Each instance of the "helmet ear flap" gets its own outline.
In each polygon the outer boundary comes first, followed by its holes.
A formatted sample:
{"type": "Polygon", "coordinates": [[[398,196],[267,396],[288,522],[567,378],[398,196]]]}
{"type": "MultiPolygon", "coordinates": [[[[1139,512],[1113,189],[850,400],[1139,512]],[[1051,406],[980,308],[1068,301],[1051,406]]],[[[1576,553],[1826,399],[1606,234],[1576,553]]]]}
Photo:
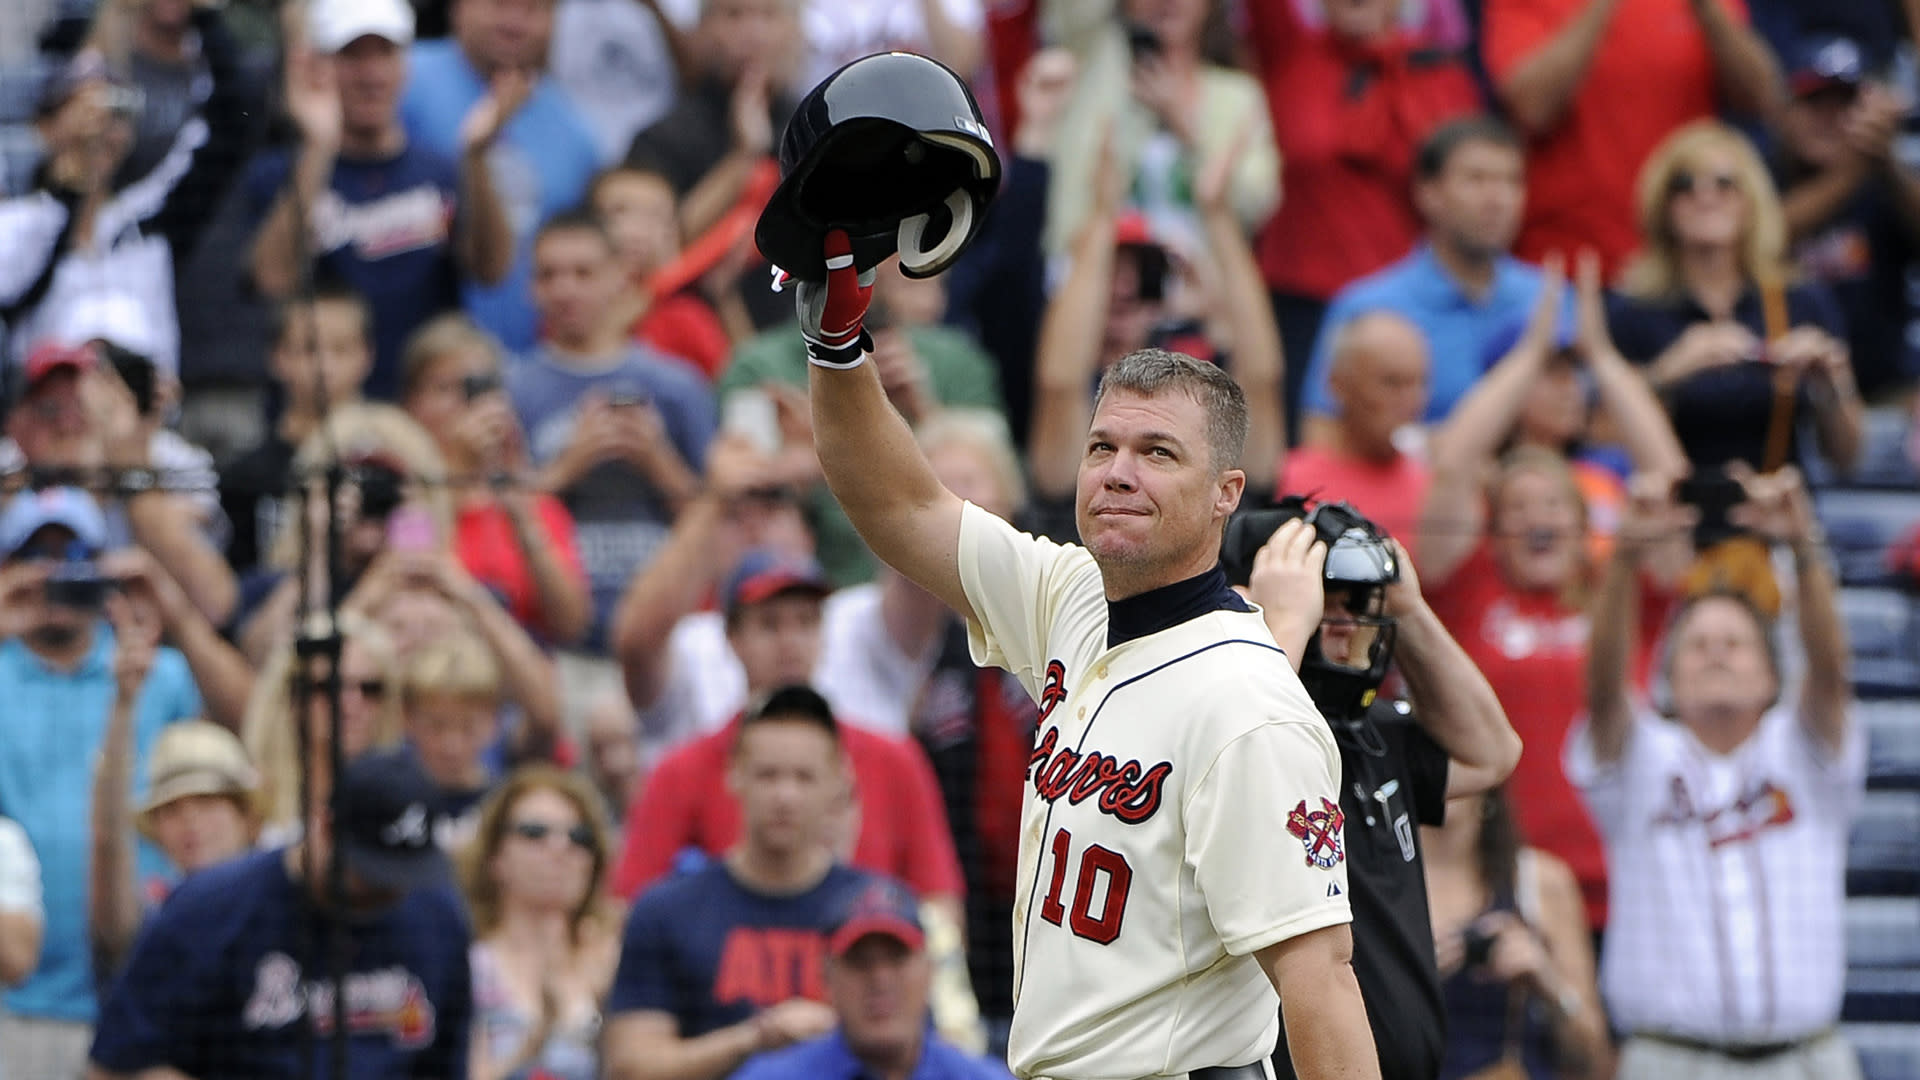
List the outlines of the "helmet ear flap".
{"type": "Polygon", "coordinates": [[[932,218],[930,213],[916,214],[901,221],[897,235],[900,262],[904,275],[915,278],[930,277],[944,269],[954,261],[971,236],[975,210],[972,198],[964,188],[954,188],[943,204],[951,216],[951,222],[941,240],[930,251],[923,248],[923,239],[932,218]]]}

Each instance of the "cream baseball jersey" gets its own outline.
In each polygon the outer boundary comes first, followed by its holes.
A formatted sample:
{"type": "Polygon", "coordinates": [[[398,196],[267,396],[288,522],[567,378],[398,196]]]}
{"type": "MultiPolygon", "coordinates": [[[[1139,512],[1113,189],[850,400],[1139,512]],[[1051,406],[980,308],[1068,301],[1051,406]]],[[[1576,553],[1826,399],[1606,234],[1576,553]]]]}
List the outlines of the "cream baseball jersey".
{"type": "Polygon", "coordinates": [[[1014,672],[1042,707],[1027,778],[1014,913],[1015,1007],[1008,1063],[1021,1078],[1142,1077],[1254,1062],[1272,1053],[1278,1036],[1278,997],[1252,954],[1290,937],[1350,921],[1338,794],[1339,758],[1332,736],[1254,608],[1200,610],[1184,621],[1109,645],[1110,615],[1099,571],[1086,550],[1034,538],[970,504],[964,509],[957,565],[976,620],[969,628],[975,660],[1014,672]]]}

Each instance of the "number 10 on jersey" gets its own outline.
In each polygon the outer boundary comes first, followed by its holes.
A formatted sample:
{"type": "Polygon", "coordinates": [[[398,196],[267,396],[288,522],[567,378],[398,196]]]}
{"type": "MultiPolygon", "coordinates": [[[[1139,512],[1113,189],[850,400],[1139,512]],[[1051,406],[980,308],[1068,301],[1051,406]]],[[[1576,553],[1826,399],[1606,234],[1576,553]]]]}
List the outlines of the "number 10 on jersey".
{"type": "Polygon", "coordinates": [[[1072,837],[1069,830],[1062,828],[1054,833],[1051,843],[1052,870],[1049,888],[1041,906],[1041,917],[1055,926],[1067,925],[1075,935],[1103,945],[1112,943],[1121,933],[1132,870],[1122,854],[1096,844],[1088,847],[1079,855],[1078,870],[1069,912],[1062,902],[1062,893],[1072,855],[1072,837]],[[1096,898],[1103,893],[1099,916],[1091,912],[1096,898]]]}

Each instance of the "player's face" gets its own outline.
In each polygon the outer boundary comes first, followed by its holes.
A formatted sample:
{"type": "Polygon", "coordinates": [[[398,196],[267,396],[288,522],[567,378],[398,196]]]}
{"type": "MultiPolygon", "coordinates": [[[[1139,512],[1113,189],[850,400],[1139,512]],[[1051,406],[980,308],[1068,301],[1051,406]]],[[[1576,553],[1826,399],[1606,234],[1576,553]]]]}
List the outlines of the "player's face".
{"type": "Polygon", "coordinates": [[[405,717],[408,735],[424,769],[437,785],[450,789],[473,788],[484,780],[485,768],[481,759],[497,728],[497,718],[493,702],[435,695],[408,700],[405,717]]]}
{"type": "Polygon", "coordinates": [[[225,796],[208,794],[187,796],[155,808],[149,818],[155,842],[175,867],[188,874],[221,863],[245,853],[251,847],[253,830],[246,816],[234,799],[225,796]]]}
{"type": "Polygon", "coordinates": [[[764,693],[779,686],[809,682],[819,656],[822,600],[809,592],[787,592],[758,603],[747,605],[735,614],[728,629],[728,639],[743,668],[750,694],[764,693]]]}
{"type": "Polygon", "coordinates": [[[1237,469],[1215,472],[1206,438],[1206,417],[1202,406],[1185,392],[1169,391],[1148,397],[1117,389],[1106,394],[1094,416],[1078,475],[1076,517],[1082,541],[1108,575],[1118,574],[1129,581],[1168,584],[1191,574],[1179,572],[1199,562],[1194,574],[1205,570],[1218,550],[1220,524],[1237,504],[1244,477],[1237,469]]]}
{"type": "Polygon", "coordinates": [[[909,950],[903,942],[884,934],[870,934],[854,944],[845,955],[828,961],[825,991],[840,1021],[842,1033],[850,1049],[863,1058],[888,1058],[912,1048],[924,1028],[931,978],[931,964],[924,950],[909,950]]]}
{"type": "Polygon", "coordinates": [[[572,800],[557,791],[538,787],[520,796],[508,810],[506,831],[491,861],[491,869],[504,900],[543,912],[573,913],[579,909],[591,887],[597,853],[579,830],[586,823],[572,800]]]}
{"type": "Polygon", "coordinates": [[[1522,590],[1555,590],[1565,587],[1580,567],[1583,540],[1582,508],[1564,478],[1533,467],[1512,470],[1498,485],[1491,508],[1490,541],[1494,560],[1509,585],[1522,590]]]}
{"type": "Polygon", "coordinates": [[[741,807],[744,835],[755,845],[768,852],[797,853],[825,841],[827,823],[834,819],[846,793],[838,743],[823,729],[807,721],[766,720],[745,727],[735,747],[729,783],[741,807]]]}
{"type": "Polygon", "coordinates": [[[1688,726],[1730,718],[1755,722],[1778,694],[1778,680],[1771,663],[1762,630],[1748,610],[1732,599],[1717,596],[1693,603],[1672,630],[1673,642],[1668,672],[1675,715],[1688,726]]]}

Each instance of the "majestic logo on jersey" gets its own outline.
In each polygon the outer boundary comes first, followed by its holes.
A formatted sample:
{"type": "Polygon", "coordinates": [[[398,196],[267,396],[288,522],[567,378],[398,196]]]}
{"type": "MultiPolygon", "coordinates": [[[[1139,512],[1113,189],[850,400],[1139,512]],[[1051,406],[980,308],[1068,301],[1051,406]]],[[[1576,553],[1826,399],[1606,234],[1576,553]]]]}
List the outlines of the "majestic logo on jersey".
{"type": "Polygon", "coordinates": [[[1752,839],[1765,830],[1791,823],[1796,818],[1792,801],[1786,791],[1769,780],[1755,781],[1726,806],[1712,808],[1697,806],[1682,776],[1671,776],[1667,802],[1654,817],[1653,823],[1658,826],[1685,826],[1697,823],[1703,826],[1709,846],[1714,849],[1752,839]]]}
{"type": "MultiPolygon", "coordinates": [[[[388,1034],[396,1048],[421,1049],[435,1041],[436,1009],[419,977],[399,965],[375,971],[350,973],[345,980],[345,1009],[349,1034],[388,1034]]],[[[263,957],[256,968],[254,987],[244,1007],[241,1021],[250,1030],[283,1028],[311,1014],[315,1031],[322,1036],[332,1032],[334,985],[328,980],[303,981],[299,964],[284,953],[274,952],[263,957]]]]}
{"type": "Polygon", "coordinates": [[[1344,816],[1338,805],[1322,797],[1319,801],[1320,809],[1310,811],[1304,799],[1288,814],[1287,831],[1303,842],[1307,864],[1328,870],[1340,863],[1344,857],[1342,843],[1344,816]]]}
{"type": "Polygon", "coordinates": [[[1072,805],[1097,796],[1097,809],[1130,825],[1148,820],[1160,808],[1164,785],[1174,766],[1167,760],[1146,768],[1135,758],[1124,762],[1098,751],[1079,752],[1059,746],[1059,728],[1048,728],[1032,752],[1027,774],[1040,798],[1052,803],[1063,797],[1072,805]]]}

